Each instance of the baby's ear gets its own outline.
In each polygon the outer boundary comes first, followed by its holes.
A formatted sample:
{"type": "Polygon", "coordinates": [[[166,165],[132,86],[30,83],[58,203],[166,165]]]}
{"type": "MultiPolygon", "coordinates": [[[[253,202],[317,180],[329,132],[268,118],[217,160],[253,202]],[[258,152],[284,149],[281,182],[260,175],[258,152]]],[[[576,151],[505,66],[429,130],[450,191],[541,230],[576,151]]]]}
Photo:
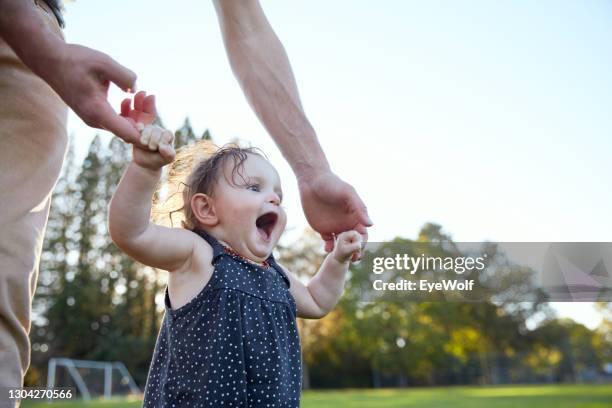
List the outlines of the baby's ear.
{"type": "Polygon", "coordinates": [[[202,193],[198,193],[193,196],[190,203],[192,212],[198,221],[204,226],[209,227],[213,227],[218,224],[219,221],[214,207],[212,198],[202,193]]]}

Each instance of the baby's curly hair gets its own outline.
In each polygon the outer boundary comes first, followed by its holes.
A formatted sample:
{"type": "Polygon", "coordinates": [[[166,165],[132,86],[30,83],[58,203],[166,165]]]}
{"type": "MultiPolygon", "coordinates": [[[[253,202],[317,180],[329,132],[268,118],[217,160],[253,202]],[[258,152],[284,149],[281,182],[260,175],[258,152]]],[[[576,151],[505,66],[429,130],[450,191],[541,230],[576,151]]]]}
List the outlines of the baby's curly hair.
{"type": "Polygon", "coordinates": [[[197,227],[198,222],[190,206],[192,197],[199,192],[214,197],[216,185],[220,177],[224,176],[224,171],[226,164],[231,163],[232,169],[230,184],[235,184],[236,175],[246,182],[245,178],[242,172],[244,162],[250,153],[268,159],[260,149],[253,147],[241,147],[236,143],[232,143],[219,147],[207,140],[201,140],[195,143],[183,147],[178,150],[174,161],[170,166],[165,180],[160,183],[153,198],[152,218],[155,222],[163,225],[174,226],[175,221],[179,221],[183,228],[193,230],[197,227]]]}

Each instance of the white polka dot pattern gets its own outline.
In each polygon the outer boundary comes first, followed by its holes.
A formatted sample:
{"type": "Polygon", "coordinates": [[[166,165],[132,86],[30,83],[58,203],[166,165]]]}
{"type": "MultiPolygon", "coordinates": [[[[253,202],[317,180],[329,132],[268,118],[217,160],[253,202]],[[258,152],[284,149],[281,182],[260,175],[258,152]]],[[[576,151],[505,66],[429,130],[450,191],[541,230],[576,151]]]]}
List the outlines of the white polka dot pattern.
{"type": "Polygon", "coordinates": [[[301,386],[301,352],[296,320],[297,307],[289,290],[289,280],[271,255],[268,259],[270,267],[264,268],[250,263],[226,252],[217,239],[202,231],[196,231],[213,246],[213,275],[204,289],[191,301],[179,309],[171,310],[167,288],[165,295],[166,311],[156,345],[145,389],[144,407],[299,407],[301,386]]]}

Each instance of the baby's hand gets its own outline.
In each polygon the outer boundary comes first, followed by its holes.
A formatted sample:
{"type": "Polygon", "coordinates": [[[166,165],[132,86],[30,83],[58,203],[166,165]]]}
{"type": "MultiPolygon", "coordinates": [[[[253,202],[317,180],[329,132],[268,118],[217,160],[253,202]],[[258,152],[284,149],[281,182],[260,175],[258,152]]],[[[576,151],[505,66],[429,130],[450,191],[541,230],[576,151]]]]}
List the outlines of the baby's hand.
{"type": "Polygon", "coordinates": [[[362,236],[356,231],[353,230],[340,233],[336,238],[334,248],[332,255],[339,263],[348,263],[354,255],[359,254],[362,242],[362,236]]]}
{"type": "Polygon", "coordinates": [[[162,128],[156,125],[137,123],[138,130],[141,132],[140,147],[134,146],[133,151],[133,161],[140,166],[146,168],[153,170],[157,170],[166,165],[173,162],[175,155],[175,151],[173,146],[174,140],[174,134],[168,130],[162,128]]]}

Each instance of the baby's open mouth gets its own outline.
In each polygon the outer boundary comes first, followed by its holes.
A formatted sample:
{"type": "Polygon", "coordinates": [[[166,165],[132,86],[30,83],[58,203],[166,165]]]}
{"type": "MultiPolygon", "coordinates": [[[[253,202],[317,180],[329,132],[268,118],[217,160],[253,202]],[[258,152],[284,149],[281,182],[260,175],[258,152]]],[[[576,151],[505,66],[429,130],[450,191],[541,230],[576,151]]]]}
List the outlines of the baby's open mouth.
{"type": "Polygon", "coordinates": [[[272,232],[275,226],[278,219],[278,215],[273,212],[268,212],[257,218],[256,222],[256,226],[259,232],[265,240],[269,240],[272,232]]]}

